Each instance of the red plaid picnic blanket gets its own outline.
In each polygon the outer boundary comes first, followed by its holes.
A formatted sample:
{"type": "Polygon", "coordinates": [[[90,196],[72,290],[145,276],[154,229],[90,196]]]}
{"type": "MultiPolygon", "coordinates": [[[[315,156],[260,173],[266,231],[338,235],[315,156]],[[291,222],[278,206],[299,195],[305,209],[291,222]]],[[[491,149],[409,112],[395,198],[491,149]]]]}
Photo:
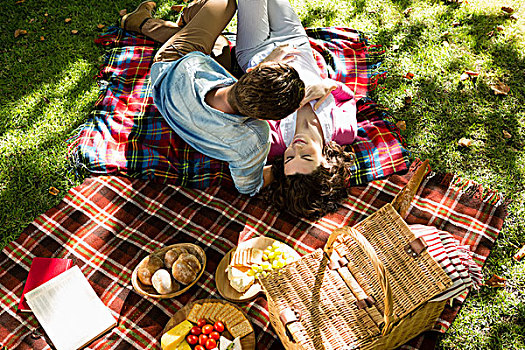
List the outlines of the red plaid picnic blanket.
{"type": "MultiPolygon", "coordinates": [[[[69,140],[69,155],[75,169],[85,169],[94,174],[125,174],[131,177],[150,180],[193,188],[203,189],[213,185],[233,186],[227,163],[202,155],[188,145],[170,128],[153,104],[149,74],[152,59],[158,47],[156,43],[143,36],[136,36],[113,27],[95,41],[100,44],[110,48],[98,77],[100,95],[89,118],[80,128],[77,135],[69,140]]],[[[359,130],[356,142],[351,146],[357,158],[350,180],[351,185],[361,184],[399,172],[405,171],[409,165],[408,153],[403,147],[396,127],[390,122],[386,113],[380,110],[375,103],[364,97],[375,84],[377,63],[374,57],[377,53],[360,32],[346,28],[315,28],[308,31],[318,64],[327,76],[345,83],[356,92],[357,98],[363,97],[358,103],[359,130]]]]}
{"type": "MultiPolygon", "coordinates": [[[[330,233],[336,228],[357,223],[393,199],[410,177],[394,175],[386,179],[351,188],[351,194],[339,211],[314,222],[296,218],[267,206],[258,198],[239,195],[220,186],[199,190],[115,176],[89,177],[81,186],[71,189],[60,204],[35,219],[17,240],[6,246],[0,254],[0,288],[2,292],[0,318],[0,343],[10,349],[48,349],[46,338],[32,337],[34,330],[40,327],[33,314],[15,312],[33,256],[71,258],[82,270],[99,296],[118,320],[118,327],[92,344],[90,349],[156,349],[163,329],[170,317],[185,304],[197,299],[219,297],[214,280],[214,273],[219,262],[226,253],[240,242],[256,236],[268,236],[288,243],[302,255],[324,245],[330,233]],[[160,247],[179,242],[196,243],[206,251],[208,263],[202,278],[186,293],[173,299],[159,301],[143,297],[132,290],[130,279],[132,270],[143,257],[160,247]]],[[[432,174],[425,179],[409,210],[406,220],[409,224],[428,224],[449,232],[462,244],[470,247],[478,264],[483,265],[502,227],[506,214],[504,201],[497,193],[483,190],[479,185],[452,175],[432,174]]],[[[255,328],[258,350],[282,348],[268,321],[267,303],[264,297],[259,297],[253,301],[239,305],[247,312],[255,328]]],[[[428,332],[405,345],[404,349],[434,349],[437,332],[428,332]]],[[[447,307],[439,321],[441,331],[449,326],[461,306],[459,301],[452,307],[447,307]]]]}

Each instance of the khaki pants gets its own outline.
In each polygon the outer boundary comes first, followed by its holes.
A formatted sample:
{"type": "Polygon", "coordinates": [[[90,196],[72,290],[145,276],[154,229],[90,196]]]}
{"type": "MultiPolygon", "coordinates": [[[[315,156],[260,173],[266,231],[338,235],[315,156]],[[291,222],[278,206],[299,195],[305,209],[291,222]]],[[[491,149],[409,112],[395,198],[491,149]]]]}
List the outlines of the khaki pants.
{"type": "Polygon", "coordinates": [[[231,20],[236,10],[236,4],[235,0],[196,0],[189,5],[184,9],[178,22],[176,23],[154,18],[147,21],[142,27],[141,32],[156,41],[164,43],[155,56],[154,62],[158,62],[162,61],[167,62],[177,60],[192,51],[200,51],[210,56],[213,52],[216,60],[227,69],[230,69],[231,60],[230,57],[230,52],[227,40],[223,37],[219,37],[223,30],[231,20]]]}

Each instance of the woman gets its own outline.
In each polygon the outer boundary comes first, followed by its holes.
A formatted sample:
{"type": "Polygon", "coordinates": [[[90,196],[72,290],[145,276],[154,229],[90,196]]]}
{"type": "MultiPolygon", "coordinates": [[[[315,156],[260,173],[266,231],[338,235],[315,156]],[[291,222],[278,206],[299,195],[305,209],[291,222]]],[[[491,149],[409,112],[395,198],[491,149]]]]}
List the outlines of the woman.
{"type": "Polygon", "coordinates": [[[262,62],[274,61],[287,63],[294,67],[307,87],[307,92],[303,101],[309,101],[314,97],[323,96],[319,100],[306,103],[296,112],[282,120],[275,121],[269,120],[271,131],[271,145],[268,161],[273,162],[272,169],[273,179],[264,191],[265,198],[279,208],[301,217],[316,218],[336,209],[341,201],[347,197],[347,185],[350,167],[353,163],[354,155],[344,151],[340,145],[352,144],[357,134],[356,107],[352,91],[343,84],[329,79],[323,79],[313,56],[307,35],[299,19],[288,0],[238,0],[238,19],[236,57],[240,66],[246,73],[262,62]]]}

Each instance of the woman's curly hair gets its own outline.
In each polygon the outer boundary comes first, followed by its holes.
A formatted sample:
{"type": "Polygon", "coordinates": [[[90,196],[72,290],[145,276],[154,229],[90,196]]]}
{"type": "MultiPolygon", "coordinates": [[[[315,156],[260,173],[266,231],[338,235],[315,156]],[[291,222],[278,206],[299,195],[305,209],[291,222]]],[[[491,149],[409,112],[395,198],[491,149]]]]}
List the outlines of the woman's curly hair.
{"type": "Polygon", "coordinates": [[[336,211],[341,204],[347,197],[348,180],[350,175],[350,168],[355,162],[355,153],[346,151],[341,146],[332,141],[323,148],[323,154],[330,166],[325,168],[322,164],[310,174],[297,174],[286,176],[284,172],[284,161],[282,156],[275,159],[272,166],[272,171],[274,179],[263,192],[263,198],[281,210],[286,211],[298,217],[303,217],[314,220],[328,213],[336,211]]]}

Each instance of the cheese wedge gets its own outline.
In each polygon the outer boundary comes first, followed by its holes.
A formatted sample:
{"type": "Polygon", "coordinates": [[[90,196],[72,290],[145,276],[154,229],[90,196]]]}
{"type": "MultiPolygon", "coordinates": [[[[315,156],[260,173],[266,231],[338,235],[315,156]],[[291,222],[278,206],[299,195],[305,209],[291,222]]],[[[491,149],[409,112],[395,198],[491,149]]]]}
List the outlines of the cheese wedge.
{"type": "Polygon", "coordinates": [[[190,331],[193,326],[193,324],[186,320],[174,327],[164,334],[161,338],[161,346],[163,350],[170,350],[185,349],[177,347],[182,343],[185,342],[185,337],[190,331]]]}

